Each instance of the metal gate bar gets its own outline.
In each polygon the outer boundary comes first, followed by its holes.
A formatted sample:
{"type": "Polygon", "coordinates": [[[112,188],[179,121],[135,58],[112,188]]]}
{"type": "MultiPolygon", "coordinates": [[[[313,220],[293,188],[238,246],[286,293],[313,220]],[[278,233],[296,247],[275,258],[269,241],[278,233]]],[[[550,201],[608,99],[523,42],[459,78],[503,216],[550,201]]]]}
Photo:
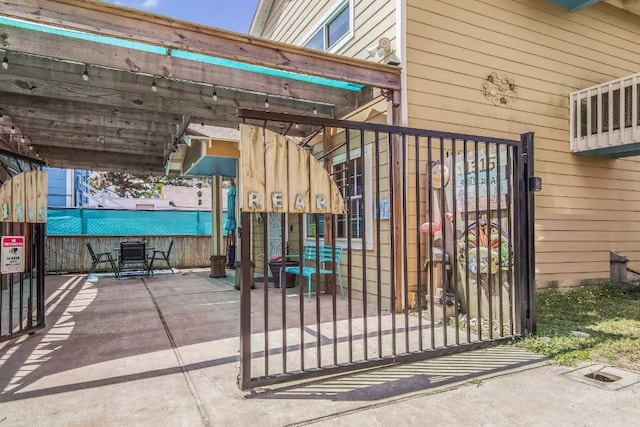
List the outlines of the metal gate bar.
{"type": "Polygon", "coordinates": [[[2,223],[2,236],[25,236],[25,272],[21,273],[1,274],[0,279],[0,342],[15,338],[25,334],[30,334],[45,326],[44,312],[45,310],[44,291],[44,242],[45,224],[25,223],[2,223]]]}
{"type": "Polygon", "coordinates": [[[282,263],[279,288],[268,287],[267,221],[255,229],[251,212],[242,212],[241,279],[241,388],[248,388],[286,381],[432,357],[486,347],[535,330],[533,299],[533,195],[531,191],[533,134],[523,134],[520,141],[354,122],[241,110],[244,121],[289,132],[300,128],[299,143],[306,146],[313,140],[333,140],[317,158],[326,160],[330,173],[341,190],[347,209],[346,215],[304,214],[280,214],[282,263]],[[285,263],[292,244],[296,246],[301,273],[305,245],[314,247],[317,254],[323,246],[332,247],[332,262],[310,259],[306,265],[317,273],[311,277],[296,274],[295,289],[288,290],[285,263]],[[249,260],[253,260],[252,232],[263,234],[264,278],[262,291],[250,291],[253,280],[249,260]],[[401,193],[402,216],[394,218],[394,209],[387,209],[396,192],[401,193]],[[402,179],[395,183],[392,170],[395,160],[402,164],[402,179]],[[298,239],[288,239],[290,220],[298,227],[298,239]],[[402,241],[402,259],[394,259],[394,246],[402,241]],[[394,279],[399,268],[403,281],[398,291],[394,279]],[[344,249],[338,266],[336,245],[344,249]],[[280,322],[269,322],[269,315],[280,316],[280,322]],[[281,369],[269,361],[280,357],[281,369]],[[256,319],[265,316],[252,327],[252,311],[256,319]],[[336,297],[344,286],[345,299],[336,297]],[[399,152],[391,149],[393,143],[400,144],[399,152]],[[260,292],[261,298],[252,298],[252,292],[260,292]],[[401,303],[401,310],[396,313],[396,303],[401,303]],[[397,225],[403,234],[395,236],[397,225]],[[398,337],[404,341],[398,349],[398,337]]]}

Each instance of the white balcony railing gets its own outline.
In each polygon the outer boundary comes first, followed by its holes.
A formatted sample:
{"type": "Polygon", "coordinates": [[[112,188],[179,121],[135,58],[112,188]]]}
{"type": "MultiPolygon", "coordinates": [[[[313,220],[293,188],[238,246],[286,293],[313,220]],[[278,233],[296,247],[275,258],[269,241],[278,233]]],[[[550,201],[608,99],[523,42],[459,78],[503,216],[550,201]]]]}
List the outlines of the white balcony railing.
{"type": "Polygon", "coordinates": [[[640,101],[639,97],[640,83],[640,73],[634,75],[611,81],[575,92],[570,95],[570,145],[572,153],[578,153],[618,158],[636,155],[640,155],[640,101]]]}

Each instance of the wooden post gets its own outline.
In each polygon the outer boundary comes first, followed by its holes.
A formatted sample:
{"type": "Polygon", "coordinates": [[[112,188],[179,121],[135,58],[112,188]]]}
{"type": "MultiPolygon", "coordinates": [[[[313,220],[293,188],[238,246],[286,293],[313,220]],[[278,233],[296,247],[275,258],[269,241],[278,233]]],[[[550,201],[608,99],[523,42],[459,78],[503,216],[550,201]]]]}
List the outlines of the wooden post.
{"type": "MultiPolygon", "coordinates": [[[[391,154],[393,158],[392,173],[392,178],[394,187],[392,203],[393,223],[390,228],[390,232],[393,233],[395,242],[393,250],[394,260],[393,271],[392,275],[394,283],[394,288],[395,300],[394,311],[398,313],[403,311],[403,295],[404,281],[403,270],[400,266],[404,256],[406,243],[404,239],[405,235],[402,225],[403,224],[402,217],[407,213],[402,211],[402,201],[406,189],[401,187],[403,176],[402,139],[400,135],[393,133],[390,143],[391,154]]],[[[387,123],[394,126],[399,126],[401,123],[401,94],[398,90],[390,93],[387,105],[387,123]]]]}
{"type": "Polygon", "coordinates": [[[221,208],[222,208],[220,196],[220,176],[213,176],[211,184],[211,217],[212,223],[211,256],[222,255],[220,240],[221,232],[221,208]]]}
{"type": "Polygon", "coordinates": [[[610,251],[610,279],[616,281],[627,281],[627,266],[628,258],[614,251],[610,251]]]}

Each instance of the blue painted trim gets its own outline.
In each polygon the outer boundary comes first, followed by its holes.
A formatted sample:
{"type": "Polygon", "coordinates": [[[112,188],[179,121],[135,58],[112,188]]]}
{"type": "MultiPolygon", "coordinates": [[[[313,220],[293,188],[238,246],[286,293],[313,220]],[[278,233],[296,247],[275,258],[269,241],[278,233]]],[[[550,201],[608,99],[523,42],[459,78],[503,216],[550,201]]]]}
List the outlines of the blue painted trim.
{"type": "Polygon", "coordinates": [[[237,177],[237,159],[235,158],[210,156],[203,156],[193,164],[189,170],[185,172],[185,175],[190,176],[212,176],[233,177],[237,177]]]}
{"type": "Polygon", "coordinates": [[[174,50],[170,53],[172,57],[231,68],[262,74],[302,81],[319,85],[354,91],[360,91],[364,86],[359,84],[347,82],[338,81],[321,77],[300,74],[287,71],[249,64],[217,57],[179,50],[174,50]]]}
{"type": "Polygon", "coordinates": [[[163,55],[167,55],[168,49],[146,43],[131,41],[108,36],[99,35],[72,30],[59,28],[47,25],[34,23],[5,17],[0,17],[0,24],[33,31],[87,41],[126,48],[163,55]]]}
{"type": "Polygon", "coordinates": [[[575,154],[613,158],[618,158],[636,156],[640,155],[640,141],[635,143],[626,144],[612,147],[607,147],[584,151],[575,154]]]}
{"type": "Polygon", "coordinates": [[[0,17],[0,25],[4,25],[17,28],[97,43],[141,51],[166,56],[170,56],[191,61],[247,71],[255,73],[269,75],[328,87],[332,87],[358,92],[365,86],[360,84],[291,72],[262,66],[255,65],[213,56],[180,50],[170,50],[164,47],[107,36],[66,29],[4,17],[0,17]]]}
{"type": "Polygon", "coordinates": [[[575,12],[581,10],[601,1],[599,0],[548,0],[554,3],[571,11],[575,12]]]}

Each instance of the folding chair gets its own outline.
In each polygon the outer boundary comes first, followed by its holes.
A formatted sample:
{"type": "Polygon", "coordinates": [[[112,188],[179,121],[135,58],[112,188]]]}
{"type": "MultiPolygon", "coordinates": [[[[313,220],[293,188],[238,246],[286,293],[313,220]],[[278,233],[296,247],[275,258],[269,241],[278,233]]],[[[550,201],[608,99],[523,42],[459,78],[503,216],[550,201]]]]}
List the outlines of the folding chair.
{"type": "Polygon", "coordinates": [[[175,274],[173,268],[170,263],[169,259],[174,242],[172,238],[167,251],[154,250],[149,260],[149,264],[147,273],[147,277],[152,272],[153,262],[156,260],[162,261],[163,260],[165,261],[171,270],[172,274],[175,274]]]}
{"type": "Polygon", "coordinates": [[[96,267],[100,264],[106,263],[110,263],[112,269],[117,279],[119,276],[119,272],[115,262],[110,252],[96,253],[88,241],[86,244],[92,260],[92,264],[87,276],[88,277],[94,272],[96,267]]]}

